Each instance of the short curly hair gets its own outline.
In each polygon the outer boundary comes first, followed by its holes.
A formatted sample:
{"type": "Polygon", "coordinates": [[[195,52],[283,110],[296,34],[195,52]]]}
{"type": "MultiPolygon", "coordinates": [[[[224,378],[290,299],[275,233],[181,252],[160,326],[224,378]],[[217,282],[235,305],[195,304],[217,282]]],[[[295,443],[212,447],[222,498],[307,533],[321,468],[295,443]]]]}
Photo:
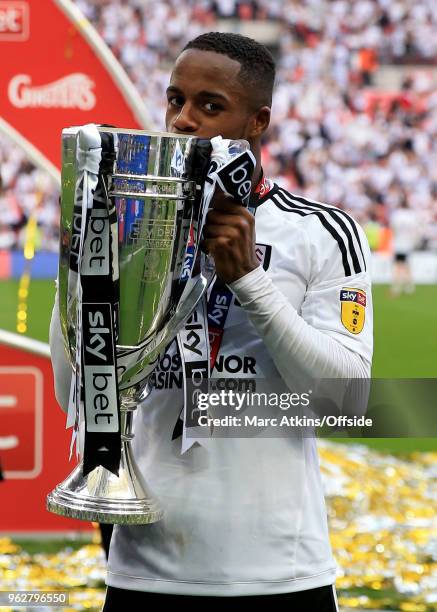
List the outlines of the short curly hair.
{"type": "Polygon", "coordinates": [[[217,32],[209,32],[198,36],[187,43],[181,52],[194,49],[219,53],[239,62],[241,67],[238,77],[243,85],[252,89],[253,99],[256,104],[271,106],[275,75],[275,63],[272,55],[266,47],[253,39],[238,34],[217,32]]]}

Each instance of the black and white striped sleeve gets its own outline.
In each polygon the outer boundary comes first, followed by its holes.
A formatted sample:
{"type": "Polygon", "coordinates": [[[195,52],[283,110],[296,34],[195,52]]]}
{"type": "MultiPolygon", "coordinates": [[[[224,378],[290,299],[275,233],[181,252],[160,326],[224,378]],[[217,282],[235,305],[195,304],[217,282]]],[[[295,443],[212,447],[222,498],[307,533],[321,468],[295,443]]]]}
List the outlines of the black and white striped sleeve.
{"type": "MultiPolygon", "coordinates": [[[[321,204],[308,205],[292,198],[280,189],[274,197],[276,206],[301,217],[305,217],[304,227],[307,234],[306,256],[311,262],[310,271],[306,280],[307,287],[299,313],[263,270],[258,268],[230,285],[262,339],[283,379],[292,381],[293,371],[298,368],[314,377],[325,378],[370,378],[373,345],[372,304],[369,268],[370,251],[363,231],[351,218],[341,211],[321,204]]],[[[290,236],[290,249],[294,247],[290,236]]]]}
{"type": "Polygon", "coordinates": [[[305,226],[309,235],[312,248],[312,256],[314,268],[321,267],[322,274],[326,277],[352,277],[358,274],[367,272],[369,255],[367,240],[359,225],[344,211],[338,208],[291,194],[281,188],[273,196],[273,201],[277,208],[292,215],[296,215],[305,219],[305,226]],[[324,267],[325,262],[330,265],[324,267]]]}

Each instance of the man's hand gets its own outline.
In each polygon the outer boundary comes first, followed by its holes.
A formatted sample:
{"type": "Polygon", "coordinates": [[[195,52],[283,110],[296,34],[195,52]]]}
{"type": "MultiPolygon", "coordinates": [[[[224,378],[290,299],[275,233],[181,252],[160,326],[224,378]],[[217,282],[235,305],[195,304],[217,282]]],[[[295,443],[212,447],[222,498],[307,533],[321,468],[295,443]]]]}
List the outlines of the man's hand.
{"type": "Polygon", "coordinates": [[[253,215],[242,205],[226,196],[220,190],[214,195],[212,209],[208,212],[204,232],[204,239],[200,247],[214,258],[217,276],[227,284],[234,282],[259,266],[259,262],[256,256],[255,249],[256,242],[255,235],[255,223],[253,215]]]}

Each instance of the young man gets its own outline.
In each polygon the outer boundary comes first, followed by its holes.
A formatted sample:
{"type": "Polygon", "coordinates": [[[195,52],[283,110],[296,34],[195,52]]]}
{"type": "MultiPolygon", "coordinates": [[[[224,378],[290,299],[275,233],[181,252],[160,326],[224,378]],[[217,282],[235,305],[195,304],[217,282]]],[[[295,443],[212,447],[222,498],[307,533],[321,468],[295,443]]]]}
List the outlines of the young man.
{"type": "MultiPolygon", "coordinates": [[[[213,376],[234,377],[281,378],[290,389],[300,371],[321,378],[357,378],[369,376],[372,352],[372,312],[368,264],[369,250],[362,230],[343,211],[289,194],[262,175],[260,141],[269,124],[275,70],[271,54],[260,44],[239,35],[208,33],[190,42],[177,59],[167,92],[167,131],[206,138],[218,135],[232,139],[247,138],[257,161],[250,206],[255,214],[220,194],[216,197],[206,225],[203,247],[214,259],[218,278],[234,297],[226,321],[213,376]],[[359,295],[361,304],[348,308],[359,295]]],[[[134,452],[145,477],[166,510],[164,520],[147,526],[115,526],[109,559],[105,610],[117,610],[126,603],[206,603],[210,597],[245,598],[245,603],[285,601],[295,611],[336,612],[337,608],[334,584],[336,570],[328,538],[327,520],[314,437],[212,439],[207,449],[197,445],[181,456],[180,439],[173,437],[181,406],[182,390],[172,379],[165,390],[155,387],[139,413],[135,426],[134,452]]],[[[52,324],[52,347],[61,341],[56,312],[52,324]]],[[[159,364],[172,363],[176,348],[173,342],[159,364]]],[[[54,359],[55,375],[60,396],[59,363],[54,359]]]]}

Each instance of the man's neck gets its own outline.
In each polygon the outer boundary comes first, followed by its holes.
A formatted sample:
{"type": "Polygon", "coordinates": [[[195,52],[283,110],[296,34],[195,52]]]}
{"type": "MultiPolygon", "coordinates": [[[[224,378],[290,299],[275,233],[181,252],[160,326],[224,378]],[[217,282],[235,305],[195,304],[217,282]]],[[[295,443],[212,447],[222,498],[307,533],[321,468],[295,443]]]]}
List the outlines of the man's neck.
{"type": "Polygon", "coordinates": [[[262,177],[261,154],[261,148],[259,142],[251,143],[251,150],[256,160],[256,164],[253,175],[252,180],[252,192],[255,191],[262,177]]]}
{"type": "Polygon", "coordinates": [[[251,191],[254,192],[258,186],[262,177],[262,168],[260,164],[259,165],[257,164],[254,171],[252,179],[252,187],[251,191]]]}

